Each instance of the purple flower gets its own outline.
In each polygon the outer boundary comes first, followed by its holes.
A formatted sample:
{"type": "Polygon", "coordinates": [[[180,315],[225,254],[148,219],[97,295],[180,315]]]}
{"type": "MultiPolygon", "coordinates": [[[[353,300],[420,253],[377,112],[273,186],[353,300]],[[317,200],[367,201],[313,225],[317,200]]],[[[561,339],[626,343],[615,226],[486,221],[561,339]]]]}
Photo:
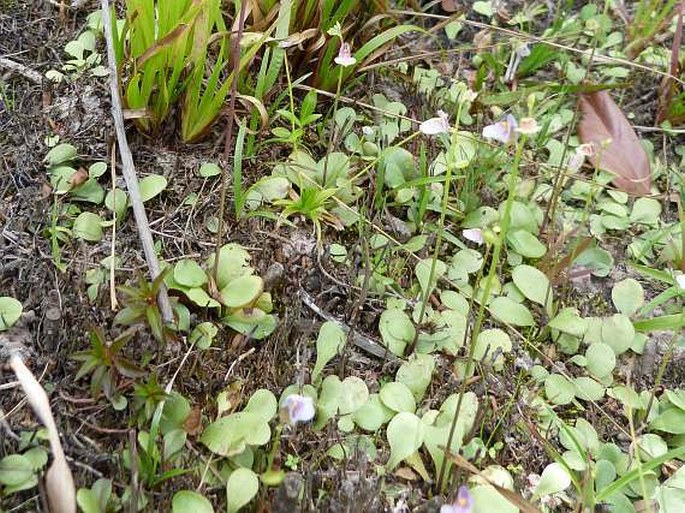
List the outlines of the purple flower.
{"type": "Polygon", "coordinates": [[[441,506],[440,513],[471,513],[473,506],[473,498],[468,488],[463,484],[459,489],[456,499],[452,504],[448,504],[441,506]]]}
{"type": "Polygon", "coordinates": [[[462,232],[463,237],[470,241],[480,245],[484,243],[484,239],[482,230],[478,228],[472,228],[468,229],[464,229],[462,232]]]}
{"type": "Polygon", "coordinates": [[[500,142],[504,144],[508,144],[514,142],[516,139],[516,129],[518,125],[514,117],[509,113],[504,120],[488,125],[483,128],[482,135],[487,139],[492,139],[500,142]]]}
{"type": "Polygon", "coordinates": [[[294,394],[287,396],[283,403],[283,407],[287,414],[287,421],[293,426],[300,422],[307,422],[315,416],[315,409],[313,399],[310,397],[294,394]]]}
{"type": "Polygon", "coordinates": [[[344,67],[352,66],[356,64],[356,59],[352,55],[351,48],[348,43],[342,43],[339,52],[338,56],[334,58],[334,62],[344,67]]]}
{"type": "Polygon", "coordinates": [[[441,110],[437,111],[438,117],[431,118],[421,123],[419,129],[424,135],[436,135],[442,133],[448,133],[450,129],[449,118],[448,114],[441,110]]]}

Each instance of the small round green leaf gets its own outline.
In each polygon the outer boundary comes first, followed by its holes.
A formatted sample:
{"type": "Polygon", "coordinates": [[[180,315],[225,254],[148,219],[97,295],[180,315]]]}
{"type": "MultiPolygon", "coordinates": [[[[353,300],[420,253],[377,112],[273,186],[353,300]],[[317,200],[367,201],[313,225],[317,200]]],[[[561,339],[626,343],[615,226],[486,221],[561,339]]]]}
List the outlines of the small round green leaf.
{"type": "Polygon", "coordinates": [[[167,187],[167,181],[165,177],[160,175],[149,175],[140,180],[139,184],[141,201],[146,202],[161,193],[167,187]]]}
{"type": "Polygon", "coordinates": [[[616,314],[608,318],[602,320],[601,329],[601,337],[602,341],[610,346],[618,356],[630,348],[635,338],[635,330],[633,325],[629,318],[621,314],[616,314]]]}
{"type": "Polygon", "coordinates": [[[528,258],[540,258],[546,253],[547,249],[545,245],[540,242],[536,236],[525,230],[517,230],[507,234],[507,241],[516,253],[528,258]]]}
{"type": "Polygon", "coordinates": [[[19,486],[32,478],[35,472],[32,464],[30,460],[24,456],[19,454],[13,454],[0,459],[0,484],[7,486],[19,486]]]}
{"type": "Polygon", "coordinates": [[[99,215],[91,212],[83,212],[75,219],[72,231],[74,236],[92,242],[99,242],[102,238],[102,220],[99,215]]]}
{"type": "Polygon", "coordinates": [[[512,270],[512,280],[516,286],[523,294],[529,300],[544,306],[552,300],[552,293],[549,280],[545,274],[534,267],[527,265],[519,265],[512,270]]]}
{"type": "Polygon", "coordinates": [[[227,513],[237,513],[243,507],[249,503],[256,495],[259,488],[259,480],[256,474],[251,470],[247,468],[238,468],[232,472],[228,479],[226,487],[227,497],[227,513]]]}
{"type": "Polygon", "coordinates": [[[353,415],[353,419],[356,425],[365,431],[374,432],[381,428],[381,426],[390,420],[395,416],[396,412],[387,407],[380,399],[379,394],[371,394],[368,399],[353,415]]]}
{"type": "Polygon", "coordinates": [[[534,326],[535,322],[530,312],[525,306],[515,302],[508,297],[502,296],[494,299],[490,305],[490,310],[494,317],[501,322],[515,326],[534,326]]]}
{"type": "Polygon", "coordinates": [[[342,415],[353,413],[357,410],[367,401],[369,394],[367,386],[365,382],[356,376],[349,376],[343,380],[342,384],[341,393],[339,399],[339,413],[342,415]]]}
{"type": "Polygon", "coordinates": [[[564,405],[570,403],[573,399],[575,395],[575,386],[566,378],[559,374],[549,374],[545,380],[545,392],[548,400],[557,405],[564,405]]]}
{"type": "Polygon", "coordinates": [[[6,330],[15,324],[21,316],[22,310],[22,305],[19,301],[12,297],[6,296],[2,296],[0,299],[0,331],[6,330]]]}
{"type": "Polygon", "coordinates": [[[220,175],[222,172],[221,168],[216,164],[207,162],[202,164],[199,170],[199,175],[206,178],[215,176],[220,175]]]}
{"type": "Polygon", "coordinates": [[[66,143],[58,145],[51,149],[45,157],[44,160],[49,166],[54,166],[68,162],[76,158],[78,154],[76,149],[73,145],[66,143]]]}
{"type": "Polygon", "coordinates": [[[416,403],[411,391],[407,386],[399,382],[387,382],[381,389],[379,395],[381,400],[385,406],[396,412],[414,412],[416,408],[416,403]]]}
{"type": "Polygon", "coordinates": [[[249,275],[236,278],[230,282],[219,292],[222,299],[222,303],[229,308],[239,308],[250,304],[257,299],[263,290],[263,281],[261,277],[254,275],[249,275]]]}
{"type": "Polygon", "coordinates": [[[390,447],[391,452],[390,457],[387,463],[387,468],[391,470],[395,468],[399,463],[413,454],[420,448],[423,443],[424,437],[424,425],[419,417],[412,413],[408,412],[403,412],[396,415],[390,422],[387,428],[387,437],[390,447]]]}
{"type": "Polygon", "coordinates": [[[616,365],[616,355],[612,348],[607,344],[600,342],[595,342],[589,346],[585,354],[587,361],[587,370],[596,377],[601,378],[609,375],[614,369],[616,365]]]}
{"type": "Polygon", "coordinates": [[[615,284],[611,291],[612,300],[617,310],[628,317],[638,311],[644,303],[644,292],[642,286],[634,279],[628,278],[615,284]]]}
{"type": "Polygon", "coordinates": [[[534,496],[539,497],[556,493],[564,490],[571,485],[571,479],[569,473],[561,464],[555,462],[546,466],[542,473],[539,481],[534,491],[534,496]]]}
{"type": "Polygon", "coordinates": [[[189,490],[182,490],[177,492],[176,492],[172,500],[172,513],[214,513],[214,510],[209,500],[199,493],[189,490]]]}
{"type": "Polygon", "coordinates": [[[188,259],[182,259],[174,267],[174,278],[176,282],[183,286],[193,288],[203,286],[207,281],[207,276],[205,272],[194,260],[188,259]]]}

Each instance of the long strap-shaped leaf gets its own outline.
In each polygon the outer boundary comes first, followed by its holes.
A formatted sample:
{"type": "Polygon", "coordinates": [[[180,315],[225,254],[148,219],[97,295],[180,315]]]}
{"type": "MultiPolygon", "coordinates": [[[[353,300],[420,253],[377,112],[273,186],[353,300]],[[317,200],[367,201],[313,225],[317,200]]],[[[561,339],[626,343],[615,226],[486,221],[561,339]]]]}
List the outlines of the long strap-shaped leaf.
{"type": "Polygon", "coordinates": [[[579,103],[581,118],[578,128],[579,136],[583,143],[594,143],[595,152],[591,159],[592,164],[616,175],[613,181],[618,188],[630,194],[641,196],[650,194],[651,171],[648,157],[631,125],[623,113],[605,90],[580,95],[579,103]]]}

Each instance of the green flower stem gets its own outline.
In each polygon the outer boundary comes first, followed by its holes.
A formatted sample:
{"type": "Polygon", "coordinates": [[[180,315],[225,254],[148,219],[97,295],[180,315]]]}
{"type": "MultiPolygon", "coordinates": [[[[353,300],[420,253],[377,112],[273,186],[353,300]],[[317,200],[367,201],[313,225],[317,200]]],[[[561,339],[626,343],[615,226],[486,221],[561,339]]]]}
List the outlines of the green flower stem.
{"type": "Polygon", "coordinates": [[[329,140],[328,146],[325,158],[323,175],[322,180],[322,186],[325,187],[327,176],[328,164],[329,156],[333,149],[334,141],[337,135],[336,117],[339,101],[344,67],[339,65],[339,70],[336,94],[334,100],[331,136],[329,140]]]}
{"type": "MultiPolygon", "coordinates": [[[[499,239],[493,250],[491,262],[479,308],[477,319],[471,333],[468,353],[464,375],[460,386],[459,395],[446,446],[445,453],[450,449],[456,429],[457,421],[466,390],[467,378],[473,370],[473,356],[476,342],[482,327],[486,306],[490,297],[502,249],[506,242],[506,238],[510,225],[510,220],[521,159],[526,140],[526,135],[522,134],[518,144],[508,184],[508,194],[501,223],[499,239]]],[[[446,453],[439,472],[437,484],[438,493],[442,488],[446,466],[448,458],[446,453]]]]}
{"type": "MultiPolygon", "coordinates": [[[[435,273],[436,266],[442,241],[445,221],[451,184],[452,174],[455,167],[454,152],[450,150],[457,147],[459,135],[459,124],[463,102],[460,102],[458,107],[455,127],[451,135],[450,145],[447,150],[446,163],[446,170],[438,229],[436,240],[433,253],[429,275],[427,288],[422,299],[418,323],[421,324],[425,314],[426,306],[430,296],[435,273]]],[[[413,354],[418,341],[419,332],[418,328],[415,332],[413,340],[409,348],[408,354],[413,354]]]]}

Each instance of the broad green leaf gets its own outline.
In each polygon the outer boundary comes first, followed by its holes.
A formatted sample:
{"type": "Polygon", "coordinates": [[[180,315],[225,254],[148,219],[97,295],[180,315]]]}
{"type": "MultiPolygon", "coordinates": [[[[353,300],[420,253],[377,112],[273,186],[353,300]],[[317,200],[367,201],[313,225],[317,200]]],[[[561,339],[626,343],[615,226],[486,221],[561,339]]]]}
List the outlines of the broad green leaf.
{"type": "Polygon", "coordinates": [[[670,408],[659,414],[650,424],[650,429],[673,434],[685,434],[685,411],[678,408],[670,408]]]}
{"type": "Polygon", "coordinates": [[[519,265],[512,270],[512,280],[516,286],[523,294],[529,300],[544,306],[551,302],[552,298],[552,292],[550,283],[546,275],[534,267],[526,265],[519,265]]]}
{"type": "Polygon", "coordinates": [[[555,462],[546,466],[542,473],[539,481],[534,491],[534,497],[540,497],[553,494],[567,489],[571,484],[571,478],[568,472],[561,464],[555,462]]]}
{"type": "Polygon", "coordinates": [[[207,276],[205,272],[194,260],[188,259],[182,259],[174,267],[174,278],[176,282],[183,286],[193,288],[200,287],[207,282],[207,276]]]}
{"type": "Polygon", "coordinates": [[[640,309],[644,303],[644,292],[642,286],[634,279],[628,278],[615,284],[612,290],[611,295],[614,305],[619,312],[627,316],[632,315],[640,309]]]}
{"type": "Polygon", "coordinates": [[[257,494],[259,487],[259,479],[255,473],[249,468],[238,468],[232,472],[228,479],[226,487],[227,499],[227,513],[237,513],[241,508],[249,503],[257,494]]]}
{"type": "Polygon", "coordinates": [[[510,232],[507,236],[507,241],[514,251],[527,258],[540,258],[546,253],[547,249],[545,245],[540,242],[536,236],[525,230],[517,230],[510,232]]]}
{"type": "Polygon", "coordinates": [[[341,393],[339,399],[339,413],[342,415],[353,413],[357,410],[367,401],[369,394],[367,386],[365,382],[356,376],[349,376],[343,380],[342,384],[341,393]]]}
{"type": "Polygon", "coordinates": [[[326,364],[341,351],[345,344],[346,340],[346,335],[337,323],[330,321],[326,321],[321,327],[317,338],[316,347],[317,352],[315,365],[312,374],[312,382],[316,382],[321,372],[326,364]]]}
{"type": "Polygon", "coordinates": [[[387,428],[387,439],[389,443],[391,452],[390,457],[386,465],[389,470],[394,469],[400,462],[409,457],[419,449],[423,443],[424,437],[424,426],[419,417],[412,413],[408,412],[401,412],[394,417],[390,422],[387,428]]]}
{"type": "Polygon", "coordinates": [[[547,325],[552,328],[576,337],[582,337],[585,333],[587,326],[585,319],[583,319],[575,308],[568,307],[561,310],[547,325]]]}
{"type": "Polygon", "coordinates": [[[384,424],[391,420],[396,414],[396,412],[387,407],[380,399],[379,394],[370,394],[367,401],[353,414],[353,419],[356,425],[365,431],[374,432],[381,428],[384,424]]]}
{"type": "Polygon", "coordinates": [[[630,217],[630,222],[649,225],[653,225],[657,224],[662,210],[661,203],[658,199],[641,197],[634,202],[630,217]]]}
{"type": "Polygon", "coordinates": [[[167,181],[165,177],[160,175],[149,175],[140,180],[139,184],[141,201],[146,202],[161,193],[167,187],[167,181]]]}
{"type": "Polygon", "coordinates": [[[14,454],[6,456],[0,460],[0,484],[14,487],[19,486],[28,481],[34,476],[34,469],[30,460],[24,456],[19,454],[14,454]]]}
{"type": "Polygon", "coordinates": [[[116,188],[107,193],[104,199],[105,206],[111,211],[116,213],[117,220],[121,220],[125,213],[128,206],[128,196],[123,190],[116,188]]]}
{"type": "Polygon", "coordinates": [[[221,301],[224,305],[230,308],[239,308],[249,305],[259,297],[263,290],[263,281],[261,277],[253,275],[239,277],[230,282],[220,291],[221,301]]]}
{"type": "Polygon", "coordinates": [[[197,305],[203,308],[214,308],[222,306],[219,302],[209,296],[205,290],[201,288],[192,288],[190,289],[183,289],[183,291],[187,297],[197,305]]]}
{"type": "Polygon", "coordinates": [[[342,388],[342,384],[338,376],[333,374],[326,377],[322,382],[318,399],[316,403],[317,412],[315,418],[314,429],[318,430],[325,426],[329,419],[335,415],[338,409],[342,388]]]}
{"type": "Polygon", "coordinates": [[[214,510],[209,500],[202,495],[194,491],[188,490],[182,490],[175,493],[172,502],[172,513],[214,513],[214,510]]]}
{"type": "Polygon", "coordinates": [[[545,380],[545,393],[549,401],[557,405],[564,405],[570,403],[573,399],[575,395],[575,389],[574,384],[570,382],[567,378],[559,374],[549,374],[545,380]]]}
{"type": "Polygon", "coordinates": [[[494,317],[501,322],[515,326],[534,326],[535,322],[530,312],[525,306],[515,302],[508,297],[503,296],[493,299],[489,306],[491,312],[494,317]]]}
{"type": "Polygon", "coordinates": [[[613,349],[607,344],[600,342],[595,342],[589,346],[585,354],[587,361],[587,370],[592,374],[598,378],[602,378],[612,373],[616,365],[616,355],[613,349]]]}
{"type": "Polygon", "coordinates": [[[618,356],[630,348],[635,337],[635,329],[629,318],[621,314],[616,314],[608,318],[602,319],[601,332],[602,341],[610,346],[618,356]]]}
{"type": "Polygon", "coordinates": [[[78,154],[76,149],[73,145],[66,143],[62,143],[51,149],[47,154],[44,159],[48,166],[56,166],[75,159],[78,154]]]}
{"type": "Polygon", "coordinates": [[[0,296],[0,331],[6,330],[15,324],[20,318],[23,308],[21,303],[13,297],[7,296],[0,296]]]}
{"type": "Polygon", "coordinates": [[[462,169],[468,166],[476,155],[476,146],[474,143],[474,139],[472,134],[468,132],[458,132],[456,135],[456,144],[451,144],[450,147],[451,156],[453,160],[452,163],[455,169],[462,169]]]}
{"type": "Polygon", "coordinates": [[[605,387],[590,377],[584,376],[575,378],[573,381],[575,386],[575,394],[578,399],[589,401],[598,401],[602,399],[605,393],[605,387]]]}
{"type": "Polygon", "coordinates": [[[590,268],[593,275],[600,277],[605,277],[610,273],[614,265],[614,260],[612,255],[607,251],[601,248],[595,247],[586,250],[582,253],[574,260],[574,264],[590,268]]]}
{"type": "Polygon", "coordinates": [[[412,393],[416,401],[420,401],[423,397],[427,388],[430,384],[435,365],[435,360],[431,355],[415,353],[406,361],[399,368],[396,375],[396,381],[402,383],[407,386],[412,393]]]}
{"type": "MultiPolygon", "coordinates": [[[[252,274],[253,270],[249,266],[250,254],[241,246],[234,243],[229,243],[221,247],[219,254],[219,260],[217,280],[217,287],[220,289],[224,288],[229,282],[240,276],[252,274]]],[[[214,253],[207,259],[207,269],[213,269],[214,265],[214,253]]]]}
{"type": "Polygon", "coordinates": [[[107,164],[104,162],[94,162],[89,168],[88,173],[89,177],[95,179],[100,177],[106,172],[107,168],[107,164]]]}
{"type": "Polygon", "coordinates": [[[278,407],[278,403],[273,393],[266,389],[260,389],[253,393],[243,411],[246,413],[251,413],[259,417],[264,422],[268,422],[276,415],[278,407]]]}
{"type": "Polygon", "coordinates": [[[381,387],[379,394],[380,398],[384,405],[396,412],[414,412],[416,408],[416,403],[411,391],[407,386],[399,382],[388,382],[381,387]]]}
{"type": "Polygon", "coordinates": [[[72,230],[73,235],[78,238],[93,242],[97,242],[101,240],[103,235],[102,228],[102,220],[99,215],[91,212],[83,212],[75,219],[72,230]]]}
{"type": "Polygon", "coordinates": [[[394,308],[389,308],[382,313],[379,322],[379,329],[384,345],[394,354],[398,356],[403,356],[405,347],[412,342],[415,336],[415,328],[409,317],[404,311],[394,308]]]}

